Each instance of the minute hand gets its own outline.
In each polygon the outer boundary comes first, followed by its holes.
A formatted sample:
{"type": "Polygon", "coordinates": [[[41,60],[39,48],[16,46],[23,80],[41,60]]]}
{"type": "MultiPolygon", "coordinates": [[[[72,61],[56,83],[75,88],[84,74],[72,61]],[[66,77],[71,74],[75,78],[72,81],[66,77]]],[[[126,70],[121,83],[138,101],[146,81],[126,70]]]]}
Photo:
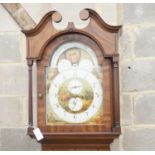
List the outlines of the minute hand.
{"type": "Polygon", "coordinates": [[[77,88],[82,87],[80,85],[78,86],[74,86],[70,88],[77,88]]]}

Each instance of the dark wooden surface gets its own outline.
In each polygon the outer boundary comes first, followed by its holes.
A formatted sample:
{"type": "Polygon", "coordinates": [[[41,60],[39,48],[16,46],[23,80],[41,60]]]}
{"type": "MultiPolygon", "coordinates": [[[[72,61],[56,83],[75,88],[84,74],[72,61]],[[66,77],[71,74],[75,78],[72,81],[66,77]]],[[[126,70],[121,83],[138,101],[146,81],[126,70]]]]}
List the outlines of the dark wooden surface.
{"type": "Polygon", "coordinates": [[[65,150],[72,151],[109,151],[110,149],[109,145],[107,144],[95,144],[97,143],[91,144],[83,144],[79,143],[81,144],[52,144],[54,145],[48,144],[42,144],[42,150],[47,151],[58,151],[56,150],[63,151],[67,151],[65,150]]]}
{"type": "Polygon", "coordinates": [[[28,134],[33,137],[34,136],[32,132],[33,126],[33,119],[32,86],[32,68],[33,60],[37,60],[37,80],[38,106],[37,110],[38,120],[38,126],[41,130],[45,138],[41,141],[43,150],[110,150],[110,144],[113,140],[115,138],[119,136],[121,132],[120,127],[119,99],[119,58],[117,50],[118,39],[120,32],[121,26],[111,26],[105,23],[98,14],[94,11],[90,9],[85,10],[81,11],[80,16],[82,20],[86,20],[90,17],[90,22],[85,28],[81,29],[76,29],[73,23],[68,23],[68,27],[64,30],[58,30],[53,26],[52,22],[61,22],[61,15],[57,12],[53,11],[46,14],[40,22],[34,29],[27,31],[22,31],[26,35],[27,41],[27,58],[29,69],[29,123],[28,134]],[[59,125],[48,126],[46,125],[45,110],[46,103],[45,102],[46,93],[45,86],[45,69],[48,65],[55,50],[58,47],[62,44],[71,41],[75,41],[80,42],[89,46],[94,50],[98,60],[98,64],[103,65],[103,85],[102,85],[104,92],[103,100],[104,104],[104,120],[103,124],[97,125],[71,125],[57,126],[59,125]]]}

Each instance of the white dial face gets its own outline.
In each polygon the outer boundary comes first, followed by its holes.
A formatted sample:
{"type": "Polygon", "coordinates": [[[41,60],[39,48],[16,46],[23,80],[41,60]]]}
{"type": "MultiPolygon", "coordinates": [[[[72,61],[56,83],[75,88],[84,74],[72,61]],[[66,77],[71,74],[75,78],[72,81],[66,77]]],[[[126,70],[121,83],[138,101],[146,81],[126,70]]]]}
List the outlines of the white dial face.
{"type": "Polygon", "coordinates": [[[81,82],[78,80],[73,80],[69,83],[68,88],[68,89],[71,93],[75,94],[79,94],[82,90],[83,87],[81,82]]]}
{"type": "Polygon", "coordinates": [[[100,109],[102,104],[102,96],[103,96],[102,92],[102,88],[100,83],[96,77],[91,73],[87,71],[76,68],[77,69],[72,69],[64,71],[57,75],[50,86],[49,91],[49,101],[51,108],[57,117],[63,121],[70,123],[82,123],[87,121],[93,117],[100,109]],[[92,99],[92,100],[88,107],[89,108],[84,109],[85,104],[89,104],[85,102],[83,102],[83,98],[90,98],[91,95],[92,99]],[[61,88],[63,84],[64,86],[65,81],[69,81],[65,93],[61,94],[61,88]],[[87,91],[83,91],[88,87],[92,88],[90,93],[87,89],[87,91]],[[59,100],[60,95],[64,101],[62,105],[60,98],[59,100]],[[88,83],[87,86],[84,86],[84,83],[88,83]],[[69,110],[66,110],[65,107],[69,107],[69,110]],[[82,94],[87,94],[85,95],[80,95],[82,94]],[[84,81],[83,83],[80,81],[84,81]],[[68,97],[71,96],[70,98],[68,97]]]}
{"type": "Polygon", "coordinates": [[[69,101],[69,108],[73,111],[78,111],[82,108],[83,104],[81,99],[78,97],[74,98],[71,98],[69,101]]]}

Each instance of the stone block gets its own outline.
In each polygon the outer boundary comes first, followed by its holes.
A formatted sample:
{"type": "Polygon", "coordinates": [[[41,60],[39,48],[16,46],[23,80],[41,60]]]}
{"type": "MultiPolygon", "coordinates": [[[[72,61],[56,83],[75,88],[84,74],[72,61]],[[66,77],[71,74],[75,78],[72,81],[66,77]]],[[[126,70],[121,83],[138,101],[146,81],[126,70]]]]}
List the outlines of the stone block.
{"type": "Polygon", "coordinates": [[[21,57],[20,52],[20,37],[19,33],[0,33],[0,46],[1,44],[0,53],[0,62],[19,62],[21,57]]]}
{"type": "Polygon", "coordinates": [[[121,109],[121,118],[120,116],[121,120],[121,124],[124,125],[131,125],[133,120],[132,115],[133,111],[133,107],[131,97],[130,95],[124,95],[122,96],[121,107],[120,105],[121,109]]]}
{"type": "Polygon", "coordinates": [[[20,31],[20,27],[18,25],[12,18],[9,14],[3,7],[0,3],[0,31],[20,31]]]}
{"type": "Polygon", "coordinates": [[[34,139],[30,138],[27,134],[27,130],[25,129],[19,128],[21,129],[17,128],[4,128],[2,129],[1,130],[1,150],[4,151],[39,151],[41,150],[41,146],[40,143],[39,143],[34,139]]]}
{"type": "MultiPolygon", "coordinates": [[[[29,104],[28,100],[28,96],[26,97],[21,97],[21,103],[22,115],[21,113],[22,117],[22,125],[24,126],[28,126],[28,102],[29,104]]],[[[34,111],[34,106],[33,109],[34,111]]]]}
{"type": "Polygon", "coordinates": [[[110,150],[113,151],[120,151],[121,149],[121,143],[120,138],[118,138],[114,140],[110,145],[110,150]]]}
{"type": "Polygon", "coordinates": [[[117,17],[118,19],[117,15],[118,17],[117,13],[118,15],[117,10],[117,4],[115,3],[99,3],[101,4],[96,4],[95,10],[98,12],[105,22],[111,25],[118,25],[118,21],[117,17]],[[99,12],[101,9],[101,13],[99,12]]]}
{"type": "Polygon", "coordinates": [[[151,27],[147,28],[147,27],[145,28],[140,28],[135,35],[136,35],[135,48],[135,55],[138,57],[150,57],[154,56],[155,58],[155,27],[151,27]]]}
{"type": "Polygon", "coordinates": [[[51,4],[49,3],[22,3],[23,8],[27,11],[31,18],[33,18],[33,19],[36,23],[40,23],[39,22],[44,15],[48,12],[52,10],[51,8],[51,4]]]}
{"type": "Polygon", "coordinates": [[[123,133],[123,149],[126,151],[155,151],[155,128],[151,128],[147,127],[143,128],[139,127],[140,128],[126,128],[128,127],[124,128],[123,133]]]}
{"type": "Polygon", "coordinates": [[[1,128],[3,126],[10,126],[12,127],[19,126],[23,125],[22,118],[23,113],[23,109],[21,109],[20,102],[20,101],[19,97],[0,97],[0,124],[1,128]]]}
{"type": "Polygon", "coordinates": [[[0,131],[0,152],[1,150],[1,140],[2,142],[1,133],[1,128],[0,131]]]}
{"type": "Polygon", "coordinates": [[[134,45],[133,32],[130,30],[126,28],[123,28],[123,29],[122,33],[123,32],[120,38],[120,46],[121,50],[118,52],[122,52],[121,55],[122,59],[127,59],[132,58],[134,50],[133,49],[134,45]]]}
{"type": "Polygon", "coordinates": [[[134,113],[135,117],[134,122],[137,124],[155,124],[155,103],[154,105],[155,99],[155,94],[153,93],[149,93],[151,94],[141,94],[137,96],[136,97],[135,102],[134,113]]]}
{"type": "Polygon", "coordinates": [[[155,21],[155,4],[137,3],[125,3],[127,4],[123,4],[124,8],[124,23],[129,24],[134,24],[149,23],[154,23],[155,21]]]}
{"type": "Polygon", "coordinates": [[[25,44],[27,44],[25,35],[22,33],[20,35],[20,51],[21,57],[21,61],[26,63],[27,51],[27,45],[25,44]]]}
{"type": "Polygon", "coordinates": [[[121,77],[122,81],[121,87],[122,85],[122,91],[130,92],[135,91],[153,90],[155,89],[155,74],[154,70],[155,66],[155,60],[136,60],[134,61],[126,61],[122,62],[121,67],[121,77]]]}
{"type": "Polygon", "coordinates": [[[0,69],[1,73],[0,78],[0,94],[3,95],[27,95],[28,89],[28,73],[26,64],[19,63],[21,64],[8,64],[0,65],[0,69]]]}
{"type": "Polygon", "coordinates": [[[4,7],[8,9],[9,7],[9,11],[12,13],[13,13],[20,9],[21,7],[22,6],[18,3],[8,4],[5,3],[1,5],[5,6],[4,7]]]}

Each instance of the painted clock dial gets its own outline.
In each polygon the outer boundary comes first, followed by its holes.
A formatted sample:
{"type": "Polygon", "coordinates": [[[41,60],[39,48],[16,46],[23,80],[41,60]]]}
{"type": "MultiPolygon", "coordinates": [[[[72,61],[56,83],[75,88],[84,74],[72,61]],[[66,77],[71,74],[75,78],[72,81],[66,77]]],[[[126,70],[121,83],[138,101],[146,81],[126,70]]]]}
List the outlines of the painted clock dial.
{"type": "Polygon", "coordinates": [[[101,75],[102,67],[98,65],[96,56],[91,48],[81,43],[75,42],[66,43],[57,48],[51,60],[50,66],[46,69],[46,89],[47,93],[46,100],[47,105],[46,106],[46,116],[47,120],[46,121],[48,125],[57,124],[57,125],[66,124],[95,124],[102,123],[103,115],[103,106],[104,108],[103,98],[102,79],[101,75]]]}

